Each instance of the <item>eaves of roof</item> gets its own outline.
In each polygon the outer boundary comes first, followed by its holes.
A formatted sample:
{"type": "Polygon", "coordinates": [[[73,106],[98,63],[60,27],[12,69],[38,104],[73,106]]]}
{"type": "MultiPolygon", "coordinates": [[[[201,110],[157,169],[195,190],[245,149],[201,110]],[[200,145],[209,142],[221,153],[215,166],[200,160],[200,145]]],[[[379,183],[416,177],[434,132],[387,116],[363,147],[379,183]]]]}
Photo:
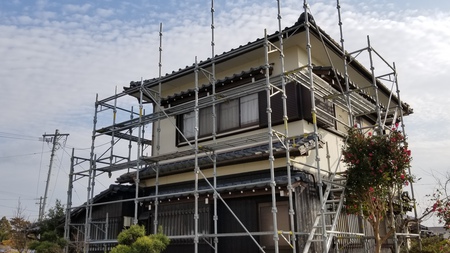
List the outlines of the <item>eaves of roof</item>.
{"type": "MultiPolygon", "coordinates": [[[[271,178],[270,171],[257,172],[245,173],[236,175],[217,178],[217,185],[216,189],[218,193],[227,192],[231,192],[256,189],[262,189],[270,187],[271,178]]],[[[157,199],[175,198],[182,197],[191,195],[194,190],[194,186],[191,181],[183,184],[175,184],[160,186],[158,190],[158,195],[163,195],[157,199]]],[[[285,168],[275,169],[274,176],[274,180],[277,186],[284,186],[288,184],[289,180],[285,168]]],[[[311,179],[311,175],[301,171],[291,171],[291,183],[301,182],[308,183],[315,182],[311,179]]],[[[205,180],[200,180],[198,186],[198,192],[202,194],[213,193],[213,189],[211,187],[205,180]]],[[[145,195],[150,196],[155,196],[155,187],[150,187],[145,190],[145,195]]],[[[212,182],[212,177],[207,180],[212,182]]]]}
{"type": "MultiPolygon", "coordinates": [[[[264,77],[265,71],[266,66],[265,65],[257,67],[251,68],[248,70],[240,72],[242,73],[237,73],[232,75],[216,81],[219,87],[215,89],[223,88],[221,87],[226,86],[231,85],[237,81],[243,79],[257,76],[260,77],[264,77]]],[[[195,97],[195,89],[188,89],[188,90],[177,93],[167,97],[167,98],[162,99],[161,103],[164,107],[166,103],[167,103],[187,97],[195,97]]],[[[200,88],[199,86],[199,91],[204,92],[211,91],[213,86],[209,83],[207,84],[203,84],[200,88]]],[[[273,68],[271,65],[269,68],[270,73],[273,68]]]]}
{"type": "MultiPolygon", "coordinates": [[[[197,64],[199,68],[206,68],[212,65],[213,61],[216,64],[223,62],[235,57],[262,47],[264,44],[264,38],[259,38],[255,40],[239,47],[215,56],[212,58],[207,58],[207,60],[201,61],[197,64]]],[[[147,88],[156,87],[160,82],[162,83],[170,81],[192,73],[196,66],[193,64],[177,71],[172,71],[172,73],[167,73],[160,78],[155,78],[143,80],[143,85],[147,88]]],[[[304,24],[298,21],[294,25],[290,27],[286,27],[281,33],[285,36],[290,36],[304,31],[304,24]]],[[[141,81],[131,81],[129,87],[124,87],[125,92],[129,94],[134,93],[139,90],[139,86],[141,85],[141,81]]],[[[279,32],[277,31],[272,34],[267,36],[268,40],[273,43],[279,40],[279,32]]]]}
{"type": "MultiPolygon", "coordinates": [[[[270,171],[261,171],[259,172],[243,173],[230,176],[217,177],[217,185],[216,189],[218,193],[225,192],[232,192],[253,189],[261,189],[270,187],[272,181],[271,180],[270,171]]],[[[158,190],[158,195],[162,195],[158,199],[176,198],[191,195],[194,189],[192,182],[188,182],[186,183],[160,186],[158,190]]],[[[108,189],[95,196],[92,203],[100,203],[101,200],[108,196],[135,192],[135,186],[129,185],[122,185],[110,185],[108,189]]],[[[291,183],[301,182],[308,183],[315,182],[308,173],[300,171],[291,171],[291,183]]],[[[287,185],[289,181],[285,168],[283,169],[275,169],[274,176],[274,180],[277,186],[283,186],[287,185]]],[[[213,190],[207,182],[201,179],[198,186],[198,192],[202,194],[209,193],[213,193],[213,190]]],[[[86,203],[72,210],[71,215],[73,217],[84,212],[86,203]]],[[[155,187],[149,187],[142,189],[144,195],[154,197],[155,193],[155,187]]]]}
{"type": "MultiPolygon", "coordinates": [[[[206,68],[214,63],[217,64],[262,47],[264,44],[264,38],[260,38],[239,47],[207,59],[198,63],[198,68],[206,68]]],[[[172,73],[167,73],[160,78],[155,78],[144,80],[143,85],[147,88],[155,87],[160,83],[164,83],[192,73],[195,69],[195,64],[193,64],[177,71],[172,71],[172,73]]],[[[316,38],[322,38],[329,48],[334,51],[337,55],[343,55],[341,45],[337,42],[321,28],[315,24],[314,19],[310,15],[310,31],[316,38]]],[[[305,31],[304,17],[304,13],[302,13],[297,21],[293,26],[284,28],[281,32],[285,38],[305,31]]],[[[372,80],[372,73],[355,59],[350,62],[350,65],[368,80],[372,80]]],[[[124,87],[124,92],[130,95],[139,91],[139,86],[141,85],[141,81],[131,81],[129,87],[124,87]]],[[[269,41],[273,43],[279,41],[279,33],[277,30],[276,32],[267,36],[269,41]]],[[[380,91],[388,95],[390,94],[390,90],[382,83],[378,81],[377,84],[380,91]]],[[[410,115],[413,111],[407,103],[402,103],[410,115]]],[[[393,94],[393,100],[398,103],[398,98],[393,94]]]]}
{"type": "MultiPolygon", "coordinates": [[[[216,166],[223,166],[231,164],[243,163],[253,161],[266,159],[268,156],[269,144],[267,143],[257,145],[240,149],[216,153],[216,166]]],[[[159,176],[169,175],[193,170],[195,163],[195,157],[188,158],[177,161],[159,164],[158,165],[159,176]]],[[[292,138],[293,140],[291,152],[298,152],[299,155],[304,155],[308,153],[308,151],[315,148],[314,135],[308,135],[300,138],[292,138]]],[[[156,176],[156,169],[153,163],[152,157],[149,157],[149,165],[141,170],[139,174],[140,179],[148,179],[156,176]]],[[[130,172],[123,174],[117,178],[117,183],[133,183],[136,172],[130,172]]],[[[197,160],[199,168],[206,168],[211,166],[212,164],[211,158],[207,155],[200,155],[197,160]]],[[[274,155],[285,155],[285,149],[282,143],[277,141],[272,144],[274,155]]],[[[324,144],[319,135],[319,144],[321,148],[324,144]]],[[[141,158],[145,163],[146,159],[141,158]]]]}

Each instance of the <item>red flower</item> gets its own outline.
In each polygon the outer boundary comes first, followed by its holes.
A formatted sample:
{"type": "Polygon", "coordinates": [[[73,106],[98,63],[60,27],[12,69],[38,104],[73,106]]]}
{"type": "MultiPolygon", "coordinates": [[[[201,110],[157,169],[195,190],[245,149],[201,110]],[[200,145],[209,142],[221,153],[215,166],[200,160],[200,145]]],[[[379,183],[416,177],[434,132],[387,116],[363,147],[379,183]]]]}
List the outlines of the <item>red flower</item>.
{"type": "Polygon", "coordinates": [[[400,177],[403,181],[405,179],[405,175],[403,174],[401,174],[400,177]]]}

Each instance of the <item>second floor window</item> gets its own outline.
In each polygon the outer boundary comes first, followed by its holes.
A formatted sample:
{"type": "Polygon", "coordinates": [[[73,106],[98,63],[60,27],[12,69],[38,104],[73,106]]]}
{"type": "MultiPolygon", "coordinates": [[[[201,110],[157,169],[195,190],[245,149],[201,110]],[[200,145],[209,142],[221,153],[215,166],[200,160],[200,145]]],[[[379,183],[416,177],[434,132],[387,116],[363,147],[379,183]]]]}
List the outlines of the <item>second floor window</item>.
{"type": "MultiPolygon", "coordinates": [[[[216,105],[217,128],[217,132],[220,133],[259,124],[259,111],[258,94],[254,94],[227,101],[216,105]]],[[[200,109],[199,114],[199,137],[203,137],[212,134],[213,126],[212,107],[208,107],[200,109]]],[[[191,139],[195,136],[195,112],[190,112],[182,115],[182,131],[186,138],[191,139]]]]}

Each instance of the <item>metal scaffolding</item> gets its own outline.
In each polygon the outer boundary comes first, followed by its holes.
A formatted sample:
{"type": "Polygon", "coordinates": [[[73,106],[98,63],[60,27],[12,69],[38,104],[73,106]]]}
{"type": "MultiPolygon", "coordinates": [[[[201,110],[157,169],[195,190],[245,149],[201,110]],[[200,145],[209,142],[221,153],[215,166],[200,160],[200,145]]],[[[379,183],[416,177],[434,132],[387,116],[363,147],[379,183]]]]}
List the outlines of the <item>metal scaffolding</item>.
{"type": "MultiPolygon", "coordinates": [[[[216,63],[223,59],[215,55],[215,44],[214,1],[211,0],[211,59],[198,64],[197,57],[191,70],[195,78],[194,100],[164,108],[162,104],[163,84],[168,80],[162,76],[163,26],[159,28],[159,76],[152,84],[141,79],[139,84],[115,95],[101,100],[96,97],[90,153],[90,158],[77,157],[72,151],[71,169],[68,190],[65,229],[65,238],[70,241],[72,228],[83,243],[83,252],[89,252],[90,245],[104,245],[114,242],[114,238],[108,238],[108,217],[105,222],[93,221],[93,207],[115,203],[134,202],[133,224],[138,224],[140,203],[148,200],[153,207],[153,233],[158,233],[159,202],[171,195],[159,193],[161,162],[172,160],[183,160],[194,165],[194,190],[180,193],[194,196],[194,233],[172,237],[193,240],[195,253],[199,252],[199,244],[203,239],[217,253],[219,248],[219,237],[249,236],[261,252],[266,252],[255,236],[272,235],[274,244],[274,252],[279,253],[279,240],[285,240],[294,252],[310,252],[311,246],[318,252],[329,252],[334,239],[344,236],[349,240],[363,241],[364,249],[368,252],[366,229],[360,232],[340,231],[346,178],[339,171],[340,163],[331,169],[328,144],[321,140],[317,119],[318,114],[330,117],[333,121],[346,127],[353,126],[355,119],[364,116],[377,123],[372,127],[381,133],[399,119],[404,133],[403,113],[405,109],[400,99],[395,66],[391,67],[372,47],[367,37],[367,48],[350,53],[345,52],[339,0],[337,2],[341,42],[339,46],[325,36],[313,20],[306,0],[303,1],[304,23],[299,25],[305,30],[306,42],[307,64],[291,71],[285,71],[284,40],[297,31],[282,31],[280,0],[277,1],[278,33],[270,36],[264,30],[264,39],[250,45],[244,49],[249,51],[264,47],[264,65],[255,69],[264,73],[263,78],[241,86],[216,92],[216,63]],[[271,180],[266,182],[270,189],[273,231],[249,231],[220,194],[220,188],[217,183],[217,168],[222,159],[217,156],[231,153],[230,149],[245,149],[251,147],[253,152],[267,153],[271,180]],[[267,126],[265,132],[220,141],[217,137],[217,123],[216,106],[228,100],[264,91],[267,99],[267,126]],[[320,205],[309,231],[297,231],[295,211],[294,188],[291,177],[293,163],[314,169],[320,205]],[[292,81],[308,89],[310,94],[313,131],[305,135],[289,135],[289,126],[286,84],[292,81]],[[114,172],[126,170],[135,183],[134,198],[98,203],[94,203],[96,177],[105,173],[110,175],[114,172]],[[288,199],[289,231],[281,231],[278,226],[277,213],[277,187],[275,178],[274,151],[282,150],[285,155],[288,199]],[[313,60],[311,39],[312,33],[322,42],[331,65],[329,72],[339,85],[332,85],[316,74],[313,60]],[[73,182],[87,177],[87,200],[83,206],[85,213],[85,224],[71,224],[73,182]],[[171,153],[161,153],[161,120],[169,120],[189,148],[171,153]],[[350,82],[349,68],[363,51],[367,51],[370,59],[371,85],[363,88],[350,82]],[[200,194],[213,191],[213,233],[202,233],[199,229],[200,217],[199,208],[200,194]],[[233,233],[218,233],[218,210],[219,200],[242,227],[245,232],[233,233]],[[210,144],[199,144],[199,113],[201,109],[212,106],[212,131],[210,144]],[[171,118],[175,116],[193,111],[195,116],[194,139],[189,139],[171,118]],[[280,132],[273,127],[271,97],[281,93],[284,131],[280,132]],[[140,195],[140,186],[143,168],[150,168],[154,174],[154,195],[140,195]],[[330,101],[333,105],[346,109],[349,119],[345,122],[315,104],[319,100],[330,101]],[[314,164],[303,164],[291,157],[291,151],[300,149],[300,153],[310,151],[314,152],[314,164]],[[376,77],[372,56],[378,56],[393,72],[376,77]],[[118,99],[131,96],[138,98],[138,112],[118,106],[118,99]],[[211,96],[199,96],[199,74],[205,75],[212,88],[211,96]],[[335,66],[328,52],[326,43],[333,46],[343,61],[343,75],[335,66]],[[96,138],[111,136],[110,147],[100,154],[96,154],[96,138]],[[279,53],[280,75],[270,76],[272,66],[268,56],[273,53],[279,53]],[[112,125],[98,128],[99,112],[112,111],[112,125]],[[391,81],[394,87],[389,96],[379,97],[381,81],[391,81]],[[102,223],[101,228],[105,235],[103,240],[92,240],[91,235],[92,227],[102,223]],[[322,169],[319,148],[327,145],[328,170],[322,169]],[[203,172],[200,166],[210,166],[212,170],[212,182],[203,172]],[[129,114],[129,119],[118,122],[118,112],[129,114]],[[145,133],[148,126],[152,126],[153,138],[146,138],[145,133]],[[206,190],[199,188],[199,180],[204,180],[210,188],[206,190]],[[144,108],[149,104],[153,104],[152,113],[146,114],[144,108]],[[299,235],[308,237],[303,246],[298,242],[299,235]],[[144,154],[149,146],[153,146],[151,155],[144,154]],[[127,148],[117,147],[119,142],[128,144],[127,148]],[[88,169],[83,169],[82,164],[90,164],[88,169]]],[[[397,245],[397,234],[393,241],[397,245]]],[[[414,198],[412,183],[411,190],[414,198]]]]}

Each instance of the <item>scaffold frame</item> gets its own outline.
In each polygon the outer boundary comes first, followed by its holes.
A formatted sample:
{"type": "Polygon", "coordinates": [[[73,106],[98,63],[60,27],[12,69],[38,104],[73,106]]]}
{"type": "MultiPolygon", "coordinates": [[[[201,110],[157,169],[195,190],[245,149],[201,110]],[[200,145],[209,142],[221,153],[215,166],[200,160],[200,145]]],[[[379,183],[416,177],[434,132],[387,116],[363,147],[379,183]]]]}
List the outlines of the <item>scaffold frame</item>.
{"type": "MultiPolygon", "coordinates": [[[[194,234],[173,236],[172,239],[192,239],[194,246],[194,252],[198,253],[200,240],[204,240],[215,252],[219,252],[219,237],[249,236],[261,252],[267,252],[254,236],[273,235],[274,253],[279,253],[279,240],[285,240],[294,252],[310,252],[311,247],[324,253],[329,252],[334,239],[344,238],[362,243],[365,252],[369,251],[368,241],[372,238],[365,233],[340,231],[337,229],[342,210],[345,187],[345,177],[339,171],[340,163],[333,170],[329,161],[328,143],[323,143],[320,136],[317,118],[318,113],[325,114],[346,127],[353,127],[356,118],[365,115],[376,123],[372,126],[367,127],[381,134],[399,119],[402,131],[405,136],[404,113],[403,103],[400,98],[395,62],[392,66],[372,47],[368,36],[366,48],[349,53],[345,49],[339,0],[337,4],[341,44],[336,46],[343,60],[343,74],[339,73],[328,54],[332,71],[339,87],[334,87],[314,73],[311,45],[311,28],[317,33],[321,42],[325,44],[321,29],[312,21],[308,1],[303,0],[303,10],[306,41],[307,64],[297,69],[285,71],[284,38],[289,39],[287,31],[282,30],[281,0],[277,0],[278,33],[269,37],[265,29],[264,39],[245,50],[251,50],[255,47],[264,47],[264,65],[260,67],[265,77],[243,86],[216,93],[216,63],[220,57],[215,55],[215,45],[214,0],[211,0],[211,57],[209,61],[198,63],[196,56],[193,67],[188,69],[194,73],[195,97],[192,101],[165,108],[161,105],[163,84],[167,81],[162,75],[163,31],[163,23],[159,27],[159,49],[158,78],[149,86],[142,78],[139,85],[119,93],[115,89],[115,95],[101,100],[96,96],[91,145],[89,158],[81,158],[72,153],[67,200],[64,238],[70,242],[71,228],[75,228],[78,237],[83,237],[83,251],[88,253],[90,245],[104,245],[116,242],[108,236],[108,215],[105,222],[92,221],[92,207],[121,202],[134,202],[133,224],[138,224],[139,206],[143,200],[153,202],[153,234],[158,232],[159,201],[170,196],[159,192],[159,183],[161,162],[179,158],[194,159],[194,190],[181,193],[194,196],[194,234]],[[218,154],[237,147],[243,148],[256,144],[264,146],[268,155],[270,178],[266,183],[270,188],[273,231],[249,231],[219,193],[220,188],[217,183],[218,154]],[[216,106],[227,99],[238,98],[249,94],[265,91],[267,102],[267,126],[264,133],[249,135],[245,138],[228,139],[226,142],[217,140],[217,123],[216,106]],[[292,159],[290,152],[293,148],[312,142],[305,150],[313,152],[315,164],[301,164],[315,170],[316,174],[320,206],[310,231],[296,231],[294,191],[291,178],[292,164],[299,162],[292,159]],[[286,86],[288,82],[294,82],[307,88],[310,92],[313,131],[307,136],[289,135],[289,126],[286,86]],[[134,198],[100,203],[94,203],[95,182],[97,175],[125,170],[133,175],[135,189],[134,198]],[[188,139],[173,121],[172,123],[189,148],[184,151],[178,151],[171,153],[161,153],[161,120],[194,110],[195,114],[194,140],[188,139]],[[279,231],[277,217],[277,186],[275,180],[274,150],[282,150],[285,154],[287,182],[289,223],[290,231],[279,231]],[[359,87],[350,82],[348,69],[362,51],[368,51],[371,77],[371,86],[359,87]],[[82,207],[85,212],[85,224],[71,223],[73,181],[87,177],[87,189],[86,202],[82,207]],[[213,233],[202,233],[199,229],[199,195],[212,190],[213,200],[213,233]],[[233,233],[218,233],[218,204],[220,200],[241,225],[245,232],[233,233]],[[199,145],[199,110],[212,105],[212,131],[210,144],[199,145]],[[155,175],[155,193],[151,196],[140,196],[140,173],[145,166],[153,168],[155,175]],[[272,114],[271,97],[281,92],[284,132],[277,132],[272,125],[272,114]],[[345,122],[315,105],[318,97],[348,110],[349,120],[345,122]],[[138,112],[118,106],[118,98],[132,96],[138,98],[138,112]],[[212,96],[199,97],[199,73],[204,74],[212,88],[212,96]],[[110,136],[110,147],[97,157],[96,151],[96,139],[101,136],[110,136]],[[98,117],[99,113],[112,110],[112,125],[97,129],[98,117]],[[373,60],[375,56],[380,58],[393,72],[376,76],[373,60]],[[383,85],[382,81],[392,82],[387,104],[380,102],[378,85],[383,85]],[[279,53],[280,74],[275,76],[269,74],[272,67],[268,57],[273,53],[279,53]],[[105,224],[99,229],[105,232],[104,240],[91,240],[91,227],[98,223],[105,224]],[[328,170],[321,168],[319,149],[325,144],[327,148],[328,170]],[[212,183],[200,167],[204,157],[209,159],[208,164],[212,169],[212,183]],[[115,147],[120,140],[128,143],[127,155],[116,155],[115,147]],[[146,126],[155,126],[153,139],[145,138],[146,126]],[[118,111],[129,113],[129,120],[117,122],[118,111]],[[199,189],[199,179],[206,181],[210,190],[199,189]],[[144,108],[149,102],[154,105],[152,113],[146,114],[144,108]],[[299,244],[298,235],[309,237],[304,245],[299,244]],[[89,163],[89,169],[75,170],[81,163],[89,163]],[[144,156],[144,150],[151,146],[154,153],[144,156]],[[337,199],[330,200],[330,194],[340,195],[337,199]],[[391,107],[391,102],[395,99],[396,106],[391,107]],[[136,143],[136,152],[132,148],[132,143],[136,143]],[[271,42],[276,36],[278,44],[271,42]],[[331,204],[333,212],[326,210],[331,204]]],[[[398,237],[405,238],[404,234],[395,232],[393,237],[394,247],[398,253],[398,237]]],[[[411,182],[412,197],[414,201],[414,188],[411,182]]],[[[417,220],[417,211],[414,203],[414,213],[417,220]]],[[[392,216],[392,223],[396,222],[392,216]]],[[[367,229],[362,227],[363,232],[367,229]]]]}

